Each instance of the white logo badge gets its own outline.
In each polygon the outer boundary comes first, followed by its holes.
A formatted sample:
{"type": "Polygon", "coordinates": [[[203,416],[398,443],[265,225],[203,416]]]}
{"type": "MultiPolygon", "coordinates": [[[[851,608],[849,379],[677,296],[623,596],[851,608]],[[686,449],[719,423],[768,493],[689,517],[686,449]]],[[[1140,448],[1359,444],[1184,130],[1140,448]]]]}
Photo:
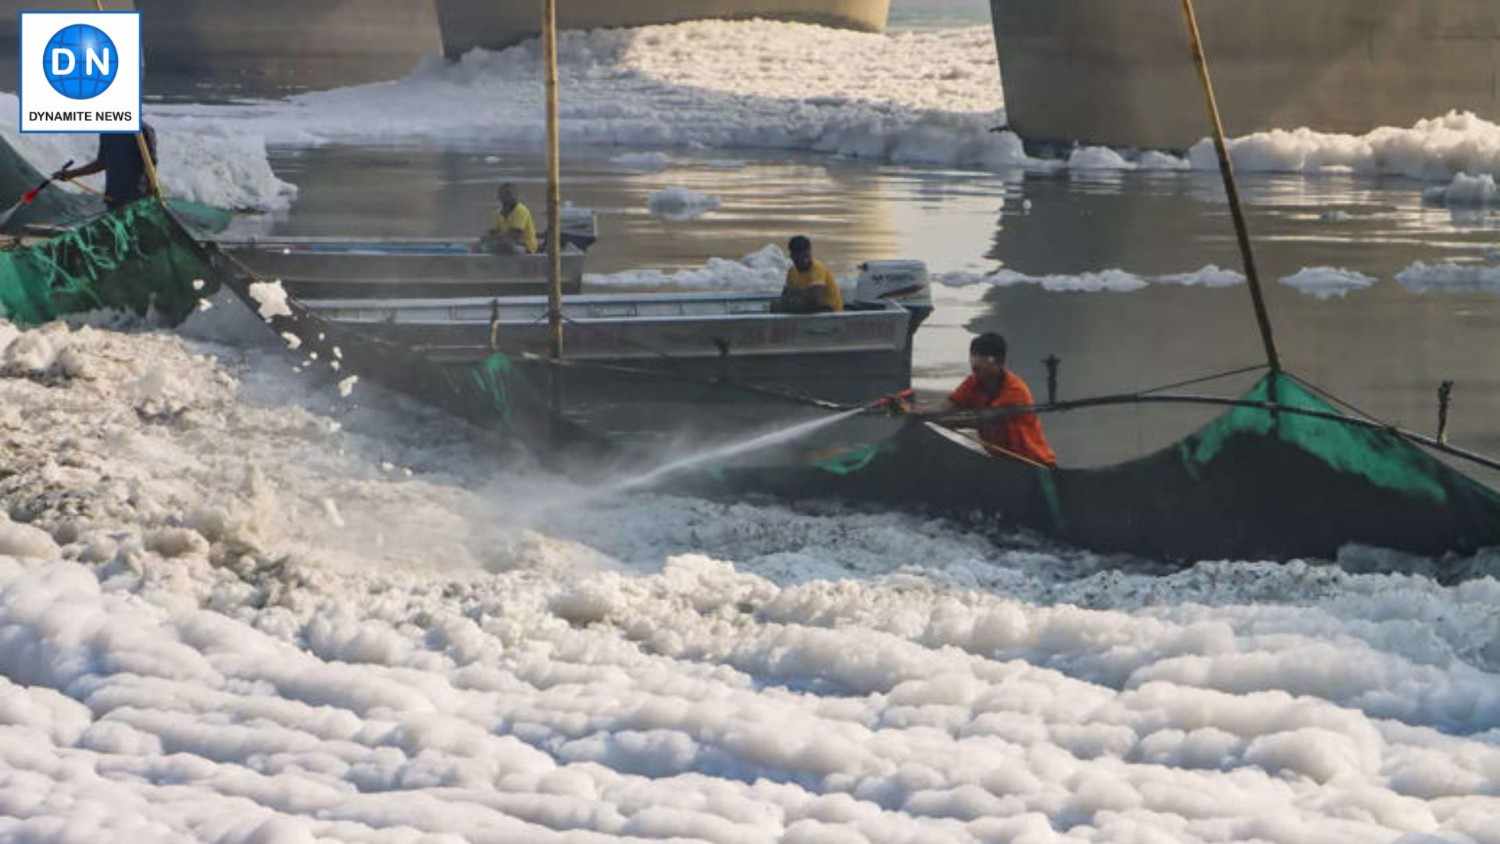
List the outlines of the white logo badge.
{"type": "Polygon", "coordinates": [[[21,12],[20,16],[19,125],[21,132],[73,132],[100,133],[140,131],[141,81],[140,12],[21,12]]]}

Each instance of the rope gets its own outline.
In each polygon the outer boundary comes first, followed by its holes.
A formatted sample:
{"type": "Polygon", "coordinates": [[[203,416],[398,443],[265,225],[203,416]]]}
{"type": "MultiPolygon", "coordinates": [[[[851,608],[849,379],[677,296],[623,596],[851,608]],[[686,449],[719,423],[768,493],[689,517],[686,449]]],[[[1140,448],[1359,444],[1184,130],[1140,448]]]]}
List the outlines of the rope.
{"type": "Polygon", "coordinates": [[[1387,425],[1392,424],[1338,397],[1301,377],[1289,372],[1284,373],[1303,386],[1334,404],[1340,405],[1351,411],[1372,421],[1387,425]]]}
{"type": "Polygon", "coordinates": [[[1138,391],[1136,395],[1148,395],[1170,389],[1174,389],[1256,371],[1267,369],[1267,364],[1261,363],[1213,374],[1138,391]]]}

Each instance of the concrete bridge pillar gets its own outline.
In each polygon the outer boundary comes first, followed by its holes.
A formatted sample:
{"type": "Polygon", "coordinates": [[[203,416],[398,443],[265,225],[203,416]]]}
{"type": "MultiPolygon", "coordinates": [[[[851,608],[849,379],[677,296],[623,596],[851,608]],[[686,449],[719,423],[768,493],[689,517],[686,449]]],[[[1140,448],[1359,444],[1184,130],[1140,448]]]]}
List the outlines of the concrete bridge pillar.
{"type": "MultiPolygon", "coordinates": [[[[1363,133],[1379,125],[1407,125],[1457,108],[1499,118],[1500,4],[1485,0],[1200,0],[1194,3],[1226,129],[1234,136],[1267,129],[1308,127],[1332,132],[1363,133]]],[[[1172,0],[991,0],[1009,124],[1028,140],[1079,141],[1124,146],[1183,149],[1209,134],[1209,128],[1179,3],[1172,0]]]]}
{"type": "Polygon", "coordinates": [[[139,0],[148,77],[165,74],[212,80],[313,88],[331,87],[398,78],[408,73],[424,57],[440,52],[436,12],[430,0],[163,0],[139,0]]]}

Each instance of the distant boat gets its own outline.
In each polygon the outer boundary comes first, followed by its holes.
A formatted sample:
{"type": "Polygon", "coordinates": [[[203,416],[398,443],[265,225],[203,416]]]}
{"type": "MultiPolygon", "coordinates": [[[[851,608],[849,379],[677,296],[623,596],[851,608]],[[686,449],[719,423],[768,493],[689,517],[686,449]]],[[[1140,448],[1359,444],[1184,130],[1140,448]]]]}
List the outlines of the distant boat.
{"type": "MultiPolygon", "coordinates": [[[[1500,64],[1493,47],[1500,34],[1500,3],[1465,0],[1224,0],[1202,4],[1198,17],[1206,49],[1214,55],[1213,81],[1229,135],[1304,126],[1323,131],[1362,134],[1381,125],[1403,126],[1459,108],[1493,119],[1500,115],[1500,94],[1495,83],[1500,64]]],[[[1209,134],[1183,22],[1163,0],[990,0],[1009,126],[1028,141],[1071,141],[1142,148],[1183,150],[1209,134]]]]}
{"type": "MultiPolygon", "coordinates": [[[[219,239],[216,244],[261,276],[280,279],[289,294],[301,299],[367,298],[480,297],[510,296],[546,293],[550,263],[545,250],[537,254],[499,254],[476,250],[474,239],[436,238],[389,238],[278,236],[246,239],[219,239]]],[[[596,215],[592,210],[569,205],[562,213],[562,285],[565,293],[580,291],[587,250],[597,239],[596,215]]]]}
{"type": "MultiPolygon", "coordinates": [[[[700,19],[741,19],[760,18],[811,23],[863,31],[882,32],[887,22],[890,0],[631,0],[627,2],[608,2],[604,0],[558,3],[558,26],[562,29],[590,29],[674,23],[700,19]]],[[[476,47],[501,50],[539,34],[541,6],[535,2],[501,2],[497,0],[435,0],[445,54],[453,59],[476,47]]]]}
{"type": "MultiPolygon", "coordinates": [[[[703,397],[705,385],[720,379],[832,402],[855,402],[910,387],[911,339],[931,306],[908,306],[888,297],[855,294],[846,310],[836,313],[792,314],[774,312],[777,292],[708,292],[688,293],[598,293],[563,297],[570,390],[569,413],[583,412],[578,399],[592,396],[612,405],[643,410],[648,397],[665,394],[679,402],[669,412],[644,420],[641,429],[659,431],[677,421],[690,420],[693,401],[703,397]]],[[[515,358],[548,354],[547,296],[474,298],[303,300],[315,316],[385,342],[419,351],[438,364],[462,368],[479,364],[497,350],[515,358]]],[[[761,395],[753,392],[733,397],[764,409],[761,395]]]]}
{"type": "MultiPolygon", "coordinates": [[[[546,293],[549,262],[546,254],[497,254],[475,251],[472,242],[432,238],[386,238],[378,239],[293,237],[289,238],[260,238],[244,241],[221,241],[217,244],[260,275],[281,280],[288,293],[300,299],[346,298],[511,296],[546,293]]],[[[563,291],[576,292],[580,289],[586,255],[580,251],[563,255],[563,291]]]]}

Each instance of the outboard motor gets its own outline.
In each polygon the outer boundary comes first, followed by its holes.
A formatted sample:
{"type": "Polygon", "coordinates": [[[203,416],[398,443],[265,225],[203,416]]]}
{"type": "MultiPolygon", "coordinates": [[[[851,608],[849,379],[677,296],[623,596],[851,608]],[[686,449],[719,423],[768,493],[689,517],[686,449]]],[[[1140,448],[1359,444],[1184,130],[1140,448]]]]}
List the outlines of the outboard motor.
{"type": "Polygon", "coordinates": [[[884,307],[887,302],[899,304],[911,312],[909,333],[914,333],[934,309],[926,264],[918,260],[883,260],[870,261],[860,265],[861,269],[851,307],[855,309],[884,307]]]}
{"type": "Polygon", "coordinates": [[[562,235],[562,244],[565,250],[570,246],[579,251],[586,251],[597,240],[598,234],[597,216],[593,209],[574,206],[571,202],[566,202],[559,212],[562,235]]]}

